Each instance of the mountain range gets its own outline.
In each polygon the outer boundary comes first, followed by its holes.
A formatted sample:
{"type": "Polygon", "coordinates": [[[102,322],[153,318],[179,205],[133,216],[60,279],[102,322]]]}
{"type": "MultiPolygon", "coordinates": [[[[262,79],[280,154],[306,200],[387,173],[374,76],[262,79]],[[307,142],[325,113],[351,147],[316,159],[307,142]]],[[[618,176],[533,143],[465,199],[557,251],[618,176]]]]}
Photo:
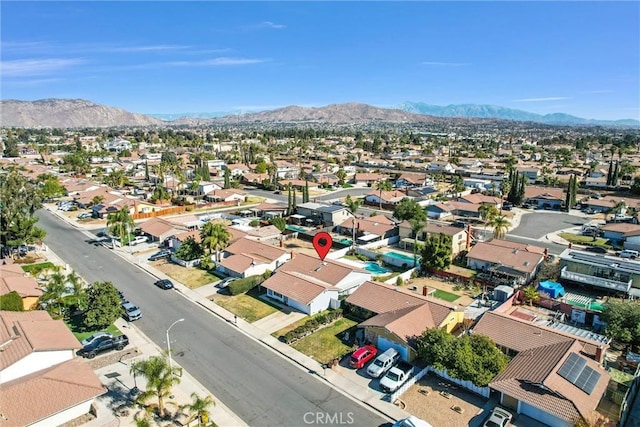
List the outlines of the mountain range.
{"type": "Polygon", "coordinates": [[[323,107],[308,107],[292,106],[271,110],[244,114],[200,113],[149,115],[133,113],[117,108],[96,104],[90,101],[78,99],[45,99],[36,101],[26,101],[10,100],[0,101],[0,108],[2,112],[0,126],[34,128],[40,127],[63,128],[98,127],[140,127],[187,126],[223,124],[279,123],[330,124],[368,124],[385,123],[400,124],[421,123],[425,124],[466,123],[481,123],[490,120],[507,120],[533,122],[551,125],[590,125],[640,127],[640,121],[631,119],[611,121],[585,119],[561,113],[541,115],[524,111],[496,106],[471,104],[461,105],[438,106],[414,102],[406,102],[394,109],[377,107],[365,104],[355,103],[334,104],[323,107]]]}

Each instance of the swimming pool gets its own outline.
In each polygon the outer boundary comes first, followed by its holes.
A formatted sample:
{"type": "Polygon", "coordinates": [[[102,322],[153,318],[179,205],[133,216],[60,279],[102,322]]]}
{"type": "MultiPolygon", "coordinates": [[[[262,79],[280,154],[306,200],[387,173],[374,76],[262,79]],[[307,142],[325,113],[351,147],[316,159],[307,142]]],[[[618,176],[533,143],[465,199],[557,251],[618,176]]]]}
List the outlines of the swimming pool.
{"type": "Polygon", "coordinates": [[[365,265],[364,269],[371,272],[372,273],[377,275],[389,273],[391,271],[381,266],[378,263],[371,261],[365,263],[365,265]]]}
{"type": "Polygon", "coordinates": [[[286,229],[293,231],[304,233],[308,230],[304,228],[299,226],[293,225],[286,225],[286,229]]]}
{"type": "MultiPolygon", "coordinates": [[[[394,258],[413,263],[414,259],[414,257],[399,253],[397,252],[389,251],[384,254],[384,255],[391,258],[394,258]]],[[[418,261],[420,258],[418,255],[417,257],[418,261]]]]}

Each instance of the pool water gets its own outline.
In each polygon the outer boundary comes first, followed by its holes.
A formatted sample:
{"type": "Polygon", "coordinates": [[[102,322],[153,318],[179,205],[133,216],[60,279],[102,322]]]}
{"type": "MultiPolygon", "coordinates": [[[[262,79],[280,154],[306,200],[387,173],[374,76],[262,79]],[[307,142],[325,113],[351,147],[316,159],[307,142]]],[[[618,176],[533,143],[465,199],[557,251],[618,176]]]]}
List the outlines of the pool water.
{"type": "Polygon", "coordinates": [[[389,273],[391,271],[381,266],[378,263],[371,261],[365,263],[365,265],[364,269],[373,273],[377,275],[389,273]]]}
{"type": "Polygon", "coordinates": [[[304,228],[299,226],[291,225],[286,225],[286,227],[285,228],[292,231],[301,232],[303,233],[307,231],[308,230],[304,228]]]}
{"type": "MultiPolygon", "coordinates": [[[[384,253],[384,255],[393,258],[399,259],[413,263],[414,259],[413,256],[410,256],[395,252],[391,251],[384,253]]],[[[419,260],[419,255],[418,258],[419,260]]]]}

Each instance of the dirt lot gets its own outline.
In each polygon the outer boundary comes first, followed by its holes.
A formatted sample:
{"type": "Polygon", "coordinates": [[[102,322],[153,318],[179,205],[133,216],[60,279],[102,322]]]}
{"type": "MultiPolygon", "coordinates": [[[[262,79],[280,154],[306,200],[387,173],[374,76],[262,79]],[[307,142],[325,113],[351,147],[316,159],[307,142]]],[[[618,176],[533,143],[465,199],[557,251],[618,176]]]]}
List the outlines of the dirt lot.
{"type": "Polygon", "coordinates": [[[186,268],[176,264],[162,260],[161,260],[150,263],[153,267],[161,271],[165,274],[192,289],[219,281],[219,278],[205,271],[195,267],[191,268],[186,268]]]}
{"type": "Polygon", "coordinates": [[[455,294],[460,295],[460,298],[454,301],[453,304],[460,306],[467,306],[473,301],[470,292],[462,290],[454,290],[455,285],[451,283],[434,278],[429,278],[422,277],[411,279],[411,282],[404,286],[409,288],[416,287],[418,288],[418,292],[421,292],[423,286],[427,286],[429,288],[433,288],[438,289],[455,294]]]}
{"type": "Polygon", "coordinates": [[[303,253],[315,256],[318,256],[313,246],[312,242],[299,239],[295,238],[296,239],[285,240],[283,243],[283,248],[296,253],[303,253]]]}
{"type": "Polygon", "coordinates": [[[480,412],[487,399],[446,382],[432,374],[428,374],[401,396],[400,400],[406,404],[406,411],[439,427],[456,427],[468,425],[470,420],[480,412]],[[441,391],[450,393],[450,397],[448,398],[440,394],[441,391]],[[461,414],[451,408],[455,406],[461,408],[461,414]]]}

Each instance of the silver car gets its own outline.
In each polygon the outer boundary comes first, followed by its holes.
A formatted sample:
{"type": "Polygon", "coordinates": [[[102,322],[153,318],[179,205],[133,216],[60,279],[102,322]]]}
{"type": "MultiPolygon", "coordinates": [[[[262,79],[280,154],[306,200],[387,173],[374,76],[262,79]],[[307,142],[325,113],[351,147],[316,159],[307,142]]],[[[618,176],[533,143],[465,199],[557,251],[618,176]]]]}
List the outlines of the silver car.
{"type": "Polygon", "coordinates": [[[130,321],[134,321],[140,319],[142,316],[141,310],[137,306],[130,302],[126,302],[122,304],[122,308],[124,309],[124,316],[125,320],[130,321]]]}

